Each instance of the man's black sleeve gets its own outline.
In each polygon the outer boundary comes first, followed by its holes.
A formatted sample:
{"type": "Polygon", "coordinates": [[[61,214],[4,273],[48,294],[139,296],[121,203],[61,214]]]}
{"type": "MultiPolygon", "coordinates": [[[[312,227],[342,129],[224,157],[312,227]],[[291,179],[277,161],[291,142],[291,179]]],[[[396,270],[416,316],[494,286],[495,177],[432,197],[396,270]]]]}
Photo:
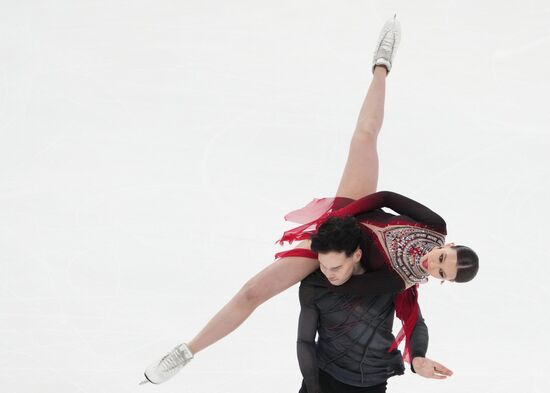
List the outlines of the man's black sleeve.
{"type": "Polygon", "coordinates": [[[420,308],[419,307],[418,314],[418,319],[412,334],[411,341],[410,349],[411,361],[411,371],[415,372],[414,368],[412,364],[412,360],[416,357],[425,357],[427,352],[429,337],[428,333],[428,329],[426,325],[422,316],[420,308]]]}
{"type": "Polygon", "coordinates": [[[333,292],[358,296],[388,294],[398,293],[405,289],[405,285],[402,279],[398,278],[397,274],[387,269],[382,269],[377,271],[368,272],[358,275],[352,275],[348,281],[341,285],[337,286],[331,285],[329,281],[325,278],[329,290],[333,292]]]}
{"type": "Polygon", "coordinates": [[[319,320],[319,311],[315,304],[315,287],[306,285],[307,283],[302,282],[299,289],[299,296],[301,308],[298,327],[297,350],[299,365],[307,389],[307,393],[320,393],[318,366],[315,341],[319,320]]]}

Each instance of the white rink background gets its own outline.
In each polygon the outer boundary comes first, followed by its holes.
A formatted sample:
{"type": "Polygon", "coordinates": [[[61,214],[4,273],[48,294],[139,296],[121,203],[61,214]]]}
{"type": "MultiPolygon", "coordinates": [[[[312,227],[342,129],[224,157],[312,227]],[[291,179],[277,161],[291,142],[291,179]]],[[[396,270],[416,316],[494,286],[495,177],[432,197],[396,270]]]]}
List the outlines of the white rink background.
{"type": "Polygon", "coordinates": [[[456,375],[445,381],[425,379],[411,373],[390,379],[388,392],[547,392],[549,274],[548,226],[549,174],[550,7],[546,1],[170,1],[0,1],[0,391],[12,393],[189,392],[297,392],[301,382],[295,351],[298,306],[297,285],[263,305],[236,332],[198,355],[175,379],[163,385],[137,387],[144,367],[181,341],[189,340],[248,279],[272,261],[276,240],[289,225],[282,216],[316,198],[335,194],[358,111],[369,83],[372,50],[383,22],[397,11],[404,34],[387,87],[386,117],[379,141],[380,167],[379,189],[397,191],[430,206],[448,221],[449,240],[472,246],[481,258],[479,277],[467,285],[429,283],[421,288],[420,301],[430,333],[428,356],[452,369],[456,375]]]}

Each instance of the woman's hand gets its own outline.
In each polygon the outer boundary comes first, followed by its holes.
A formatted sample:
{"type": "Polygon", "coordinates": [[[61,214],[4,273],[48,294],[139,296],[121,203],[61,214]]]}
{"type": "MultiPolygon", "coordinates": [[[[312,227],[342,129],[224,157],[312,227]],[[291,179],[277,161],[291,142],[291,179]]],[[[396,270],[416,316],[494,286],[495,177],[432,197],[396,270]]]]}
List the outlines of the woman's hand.
{"type": "Polygon", "coordinates": [[[412,365],[416,373],[426,378],[441,379],[445,379],[449,376],[453,375],[452,371],[441,364],[430,359],[421,357],[415,357],[412,362],[412,365]]]}

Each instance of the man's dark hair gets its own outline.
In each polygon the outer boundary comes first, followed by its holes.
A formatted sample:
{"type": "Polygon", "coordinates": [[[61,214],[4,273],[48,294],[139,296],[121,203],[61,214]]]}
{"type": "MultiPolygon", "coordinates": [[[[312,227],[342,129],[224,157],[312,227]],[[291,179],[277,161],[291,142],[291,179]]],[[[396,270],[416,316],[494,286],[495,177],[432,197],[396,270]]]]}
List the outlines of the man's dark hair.
{"type": "Polygon", "coordinates": [[[345,252],[346,257],[351,257],[356,250],[360,243],[362,231],[356,218],[351,215],[346,217],[331,217],[319,227],[317,232],[311,236],[311,250],[318,253],[339,252],[345,252]]]}
{"type": "Polygon", "coordinates": [[[466,246],[460,245],[451,247],[457,251],[457,271],[456,278],[452,281],[460,283],[467,282],[473,279],[476,275],[478,271],[479,267],[479,260],[477,254],[470,248],[466,246]]]}

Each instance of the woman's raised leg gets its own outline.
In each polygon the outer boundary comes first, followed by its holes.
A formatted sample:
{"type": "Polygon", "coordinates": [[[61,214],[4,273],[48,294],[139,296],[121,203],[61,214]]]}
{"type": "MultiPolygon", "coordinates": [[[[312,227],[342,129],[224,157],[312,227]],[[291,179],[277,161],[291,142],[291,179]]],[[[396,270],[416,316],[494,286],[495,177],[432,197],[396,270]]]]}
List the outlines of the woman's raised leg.
{"type": "MultiPolygon", "coordinates": [[[[177,347],[148,368],[144,374],[150,382],[160,383],[171,377],[197,353],[234,331],[260,304],[300,281],[319,267],[319,261],[301,257],[289,257],[278,260],[263,270],[245,284],[237,294],[229,301],[187,345],[183,344],[177,347]],[[158,378],[154,381],[148,376],[148,372],[158,378]]],[[[391,67],[394,51],[397,47],[398,27],[395,21],[386,23],[380,35],[374,61],[373,78],[360,112],[356,128],[352,138],[347,162],[336,195],[356,199],[376,191],[378,176],[378,159],[376,145],[377,137],[383,122],[385,90],[385,78],[391,67]],[[377,64],[383,64],[388,68],[381,67],[377,64]]],[[[311,242],[307,240],[298,244],[295,248],[309,248],[311,242]]]]}
{"type": "Polygon", "coordinates": [[[351,142],[347,160],[340,183],[337,190],[336,195],[353,199],[357,199],[375,192],[377,187],[379,164],[378,164],[377,141],[378,135],[382,126],[384,115],[385,87],[387,74],[391,71],[394,57],[400,42],[401,32],[400,24],[395,15],[384,24],[378,38],[373,58],[373,77],[360,111],[356,127],[351,142]]]}
{"type": "Polygon", "coordinates": [[[351,140],[347,161],[335,196],[347,197],[353,199],[358,199],[366,195],[376,192],[377,186],[379,165],[378,161],[377,140],[383,122],[384,114],[385,88],[387,72],[385,66],[375,66],[373,77],[359,114],[356,127],[351,140]]]}

